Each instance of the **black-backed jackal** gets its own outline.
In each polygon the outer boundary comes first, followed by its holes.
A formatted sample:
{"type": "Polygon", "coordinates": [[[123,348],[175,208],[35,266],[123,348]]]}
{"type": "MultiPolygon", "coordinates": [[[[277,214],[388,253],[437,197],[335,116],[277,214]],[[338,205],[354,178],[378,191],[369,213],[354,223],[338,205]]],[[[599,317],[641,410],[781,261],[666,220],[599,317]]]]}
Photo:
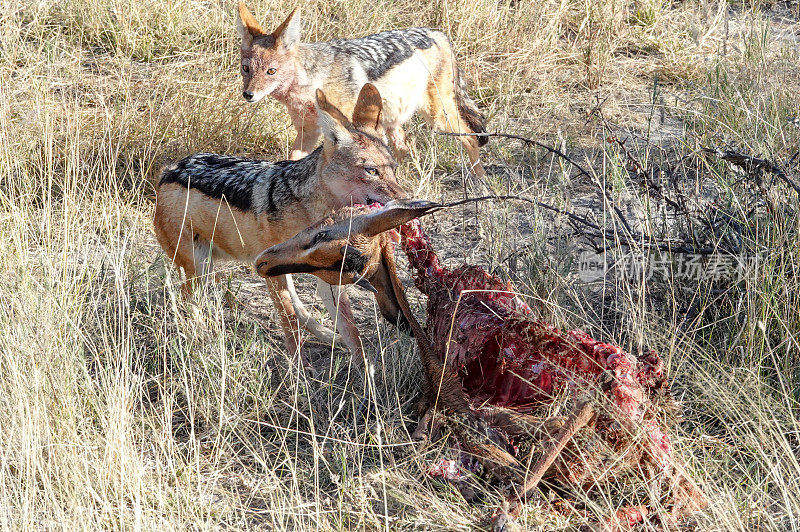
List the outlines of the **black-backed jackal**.
{"type": "MultiPolygon", "coordinates": [[[[383,202],[406,195],[395,179],[396,163],[385,143],[380,120],[382,108],[381,96],[373,85],[366,84],[360,92],[350,120],[318,90],[316,97],[323,145],[298,161],[268,162],[216,154],[202,153],[188,157],[165,169],[158,185],[154,222],[156,236],[168,257],[183,270],[187,279],[184,288],[188,292],[197,277],[210,274],[214,260],[233,260],[249,263],[266,248],[288,239],[334,209],[354,204],[376,201],[383,202]]],[[[292,354],[299,351],[301,340],[295,306],[297,300],[287,275],[281,275],[269,281],[270,294],[278,309],[287,347],[292,354]]],[[[354,357],[362,356],[360,339],[348,305],[343,319],[338,320],[337,327],[354,357]]]]}
{"type": "MultiPolygon", "coordinates": [[[[463,73],[456,63],[450,40],[443,32],[427,28],[412,28],[388,31],[355,39],[310,43],[300,43],[301,24],[299,7],[272,33],[265,32],[241,0],[238,5],[238,30],[241,37],[241,72],[244,84],[243,95],[248,102],[257,102],[269,94],[286,106],[297,132],[290,156],[293,160],[304,156],[314,147],[320,133],[314,103],[314,91],[319,88],[346,114],[352,109],[361,86],[368,82],[374,84],[381,93],[384,103],[382,121],[396,158],[401,159],[408,151],[402,126],[417,110],[431,126],[448,132],[467,133],[485,133],[484,118],[466,91],[463,73]]],[[[459,138],[467,152],[473,172],[481,179],[485,173],[479,159],[479,147],[486,143],[487,137],[464,136],[459,138]]]]}

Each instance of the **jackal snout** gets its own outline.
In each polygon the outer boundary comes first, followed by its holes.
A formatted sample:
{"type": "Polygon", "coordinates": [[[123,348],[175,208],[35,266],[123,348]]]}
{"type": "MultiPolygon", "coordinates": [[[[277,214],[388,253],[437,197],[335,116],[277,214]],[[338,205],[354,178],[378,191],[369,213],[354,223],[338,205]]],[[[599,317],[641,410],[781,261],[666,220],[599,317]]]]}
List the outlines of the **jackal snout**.
{"type": "Polygon", "coordinates": [[[334,193],[339,199],[339,204],[331,207],[336,208],[342,205],[386,203],[394,199],[402,198],[407,195],[396,180],[395,171],[398,165],[385,141],[384,129],[381,125],[382,105],[381,95],[373,84],[367,83],[361,88],[350,120],[336,106],[332,104],[321,90],[316,91],[317,106],[319,111],[319,122],[324,136],[323,155],[326,166],[325,175],[335,176],[336,182],[334,193]]]}

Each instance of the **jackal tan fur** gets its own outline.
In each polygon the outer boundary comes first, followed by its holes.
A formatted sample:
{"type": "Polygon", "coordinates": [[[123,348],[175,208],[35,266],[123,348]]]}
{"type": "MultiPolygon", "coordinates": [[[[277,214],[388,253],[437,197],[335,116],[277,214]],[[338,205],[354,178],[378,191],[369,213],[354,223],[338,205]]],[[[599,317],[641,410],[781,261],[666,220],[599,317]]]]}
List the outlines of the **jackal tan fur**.
{"type": "MultiPolygon", "coordinates": [[[[396,163],[385,143],[380,120],[382,105],[380,94],[372,84],[366,84],[360,93],[349,120],[319,89],[316,95],[320,128],[324,136],[322,145],[301,160],[272,162],[206,153],[192,155],[164,170],[158,186],[154,225],[158,240],[168,257],[185,272],[187,292],[198,277],[210,274],[215,260],[232,260],[249,263],[264,249],[288,239],[332,210],[356,203],[391,200],[406,195],[395,179],[396,163]]],[[[270,294],[279,311],[286,344],[291,354],[298,352],[301,341],[299,323],[292,304],[292,290],[286,275],[280,275],[269,281],[270,294]]],[[[361,356],[360,339],[349,308],[345,318],[336,325],[354,356],[361,356]]]]}
{"type": "MultiPolygon", "coordinates": [[[[401,160],[408,152],[402,126],[418,111],[432,127],[448,132],[465,133],[485,133],[484,118],[466,91],[463,72],[455,62],[455,55],[449,38],[442,32],[428,28],[412,28],[387,31],[355,39],[310,43],[302,43],[300,9],[296,8],[272,33],[265,32],[244,4],[238,3],[238,31],[241,38],[241,72],[243,79],[243,97],[250,102],[256,102],[269,95],[286,106],[297,133],[291,152],[292,160],[304,156],[314,147],[320,133],[314,103],[314,90],[321,89],[346,115],[352,110],[361,86],[368,82],[374,84],[383,96],[384,104],[382,123],[396,157],[401,160]]],[[[479,147],[486,143],[487,137],[464,136],[459,138],[467,152],[472,170],[479,178],[486,174],[479,160],[479,147]]]]}

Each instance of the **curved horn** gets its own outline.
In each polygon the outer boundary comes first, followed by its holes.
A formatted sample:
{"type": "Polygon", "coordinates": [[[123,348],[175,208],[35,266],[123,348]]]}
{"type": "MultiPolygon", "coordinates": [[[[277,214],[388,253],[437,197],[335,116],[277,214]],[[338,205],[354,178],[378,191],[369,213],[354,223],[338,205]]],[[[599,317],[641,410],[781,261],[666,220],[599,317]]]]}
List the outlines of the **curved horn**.
{"type": "Polygon", "coordinates": [[[397,200],[389,202],[386,206],[375,212],[358,217],[352,224],[352,232],[361,234],[367,237],[373,237],[383,232],[400,226],[416,218],[429,213],[442,207],[439,203],[422,200],[411,199],[413,200],[397,200]]]}

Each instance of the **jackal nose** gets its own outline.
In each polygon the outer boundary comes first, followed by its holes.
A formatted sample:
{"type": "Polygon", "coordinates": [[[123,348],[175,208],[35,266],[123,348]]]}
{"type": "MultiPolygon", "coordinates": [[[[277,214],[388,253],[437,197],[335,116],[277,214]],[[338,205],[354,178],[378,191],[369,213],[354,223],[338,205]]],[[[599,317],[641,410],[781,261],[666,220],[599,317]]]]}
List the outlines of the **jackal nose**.
{"type": "Polygon", "coordinates": [[[250,101],[251,101],[254,95],[253,92],[249,91],[243,91],[243,93],[242,93],[245,100],[250,101]]]}

